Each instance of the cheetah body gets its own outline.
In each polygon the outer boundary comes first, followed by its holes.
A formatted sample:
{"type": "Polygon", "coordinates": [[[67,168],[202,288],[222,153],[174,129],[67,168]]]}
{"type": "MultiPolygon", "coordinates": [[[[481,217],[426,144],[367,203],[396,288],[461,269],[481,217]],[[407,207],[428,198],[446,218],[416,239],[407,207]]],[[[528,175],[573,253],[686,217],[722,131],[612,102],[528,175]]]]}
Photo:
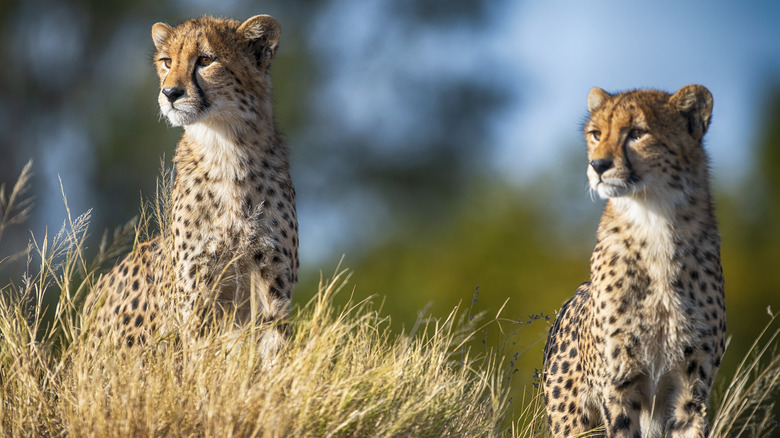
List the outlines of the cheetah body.
{"type": "Polygon", "coordinates": [[[571,436],[591,429],[603,422],[608,437],[703,437],[708,433],[706,411],[710,390],[724,351],[725,316],[723,282],[719,249],[720,242],[710,194],[707,157],[701,143],[712,111],[712,97],[705,87],[690,84],[673,95],[653,90],[638,90],[612,95],[596,88],[589,95],[590,118],[585,126],[589,157],[588,176],[591,189],[608,200],[597,231],[597,243],[591,258],[591,281],[580,286],[574,297],[564,305],[551,330],[545,350],[543,386],[551,431],[555,437],[571,436]]]}
{"type": "MultiPolygon", "coordinates": [[[[184,133],[177,147],[174,160],[176,169],[168,232],[140,245],[110,272],[99,280],[85,307],[94,313],[95,330],[100,335],[112,326],[130,344],[167,322],[161,316],[170,302],[161,302],[159,290],[171,286],[182,299],[178,304],[189,308],[208,302],[223,310],[233,311],[240,323],[248,320],[253,304],[259,313],[254,316],[263,321],[274,322],[286,317],[297,276],[298,264],[298,229],[295,205],[295,193],[289,173],[289,153],[276,127],[271,106],[271,86],[268,72],[280,35],[279,24],[271,16],[260,15],[243,22],[207,17],[190,20],[176,27],[157,22],[151,31],[156,48],[155,61],[162,88],[158,99],[162,113],[173,126],[184,126],[184,133]]],[[[269,330],[264,342],[269,349],[277,347],[284,338],[279,330],[269,330]]]]}

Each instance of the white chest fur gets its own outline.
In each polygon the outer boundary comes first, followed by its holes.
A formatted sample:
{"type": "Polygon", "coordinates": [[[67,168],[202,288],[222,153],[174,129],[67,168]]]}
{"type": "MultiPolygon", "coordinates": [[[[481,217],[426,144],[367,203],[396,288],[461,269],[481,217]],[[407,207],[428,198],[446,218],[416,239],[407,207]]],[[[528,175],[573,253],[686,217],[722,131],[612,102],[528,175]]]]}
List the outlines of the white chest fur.
{"type": "Polygon", "coordinates": [[[680,245],[685,244],[680,235],[678,225],[675,219],[678,206],[672,201],[649,198],[635,199],[625,197],[611,199],[615,222],[621,223],[623,229],[619,236],[611,236],[610,249],[636,261],[632,268],[646,275],[646,290],[626,289],[617,293],[640,295],[641,299],[636,296],[624,297],[632,303],[628,312],[633,315],[632,324],[636,326],[633,331],[643,337],[638,357],[653,381],[658,382],[662,376],[681,361],[684,348],[692,342],[692,334],[683,301],[687,296],[686,291],[680,290],[678,279],[683,275],[680,257],[680,245]]]}

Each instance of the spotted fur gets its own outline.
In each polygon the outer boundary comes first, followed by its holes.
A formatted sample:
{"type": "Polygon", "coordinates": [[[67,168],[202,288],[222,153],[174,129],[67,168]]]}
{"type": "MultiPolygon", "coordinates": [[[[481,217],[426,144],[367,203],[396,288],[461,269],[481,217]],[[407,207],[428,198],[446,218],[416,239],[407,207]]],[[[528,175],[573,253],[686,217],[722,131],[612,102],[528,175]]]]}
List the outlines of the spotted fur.
{"type": "MultiPolygon", "coordinates": [[[[159,105],[163,116],[174,126],[184,126],[184,132],[175,154],[176,177],[172,194],[171,222],[168,233],[142,245],[99,280],[85,307],[95,314],[96,331],[99,336],[106,326],[115,326],[126,341],[132,345],[166,319],[165,304],[158,299],[160,288],[172,285],[190,312],[197,303],[210,303],[220,310],[235,310],[239,323],[249,320],[252,301],[258,308],[260,321],[277,322],[287,315],[297,277],[298,263],[298,230],[294,190],[289,171],[289,152],[278,131],[273,116],[270,78],[268,73],[280,36],[280,26],[271,16],[259,15],[242,22],[208,17],[189,20],[175,27],[159,22],[152,27],[152,37],[156,48],[155,63],[160,81],[159,105]]],[[[263,342],[268,349],[276,349],[283,340],[281,329],[268,331],[263,342]]]]}
{"type": "Polygon", "coordinates": [[[587,172],[591,189],[607,200],[597,233],[598,240],[591,258],[591,281],[580,286],[574,297],[563,306],[550,333],[544,356],[543,386],[550,428],[554,437],[574,436],[604,423],[607,437],[705,437],[708,433],[707,412],[709,393],[724,351],[725,316],[723,276],[720,261],[720,241],[709,186],[708,161],[701,142],[711,118],[712,96],[704,86],[688,85],[672,95],[656,90],[635,90],[613,95],[594,87],[588,98],[590,117],[585,126],[589,162],[587,172]]]}

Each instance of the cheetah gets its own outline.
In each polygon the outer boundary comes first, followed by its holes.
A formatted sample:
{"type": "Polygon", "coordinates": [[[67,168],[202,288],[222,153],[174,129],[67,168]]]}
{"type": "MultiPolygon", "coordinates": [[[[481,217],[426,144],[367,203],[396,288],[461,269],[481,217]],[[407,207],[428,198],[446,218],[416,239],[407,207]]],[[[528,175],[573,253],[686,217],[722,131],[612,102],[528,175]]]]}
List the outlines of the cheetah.
{"type": "Polygon", "coordinates": [[[161,113],[173,127],[182,126],[184,131],[175,153],[175,179],[171,195],[170,222],[167,232],[139,245],[112,270],[98,280],[85,305],[99,338],[112,329],[122,342],[131,346],[167,324],[167,303],[160,298],[162,289],[172,288],[193,317],[196,303],[210,303],[223,311],[233,311],[237,322],[247,322],[251,315],[275,328],[266,331],[261,343],[265,351],[274,351],[284,342],[286,327],[279,323],[288,313],[298,271],[298,228],[295,204],[296,197],[289,170],[289,151],[277,128],[273,113],[269,70],[282,32],[277,21],[268,15],[257,15],[243,22],[206,16],[187,21],[175,27],[162,23],[154,24],[151,34],[156,49],[154,61],[160,81],[159,105],[161,113]]]}
{"type": "Polygon", "coordinates": [[[591,189],[607,201],[597,230],[597,242],[591,258],[591,276],[564,305],[553,324],[545,347],[542,380],[549,424],[553,437],[564,437],[584,433],[603,423],[606,437],[706,437],[708,433],[707,408],[711,387],[724,353],[725,316],[723,275],[720,260],[720,242],[709,185],[708,159],[701,141],[710,123],[713,99],[707,87],[689,84],[672,94],[654,90],[634,90],[612,95],[596,87],[588,95],[589,117],[584,127],[588,151],[587,175],[591,189]]]}

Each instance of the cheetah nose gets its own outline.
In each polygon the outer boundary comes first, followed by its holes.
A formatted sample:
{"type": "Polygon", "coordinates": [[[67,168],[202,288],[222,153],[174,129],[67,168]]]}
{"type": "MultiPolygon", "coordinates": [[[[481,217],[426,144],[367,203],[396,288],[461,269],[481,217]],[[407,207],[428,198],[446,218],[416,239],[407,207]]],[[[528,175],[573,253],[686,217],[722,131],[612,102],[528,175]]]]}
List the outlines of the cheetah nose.
{"type": "Polygon", "coordinates": [[[178,98],[182,96],[185,92],[184,90],[180,88],[175,87],[173,88],[164,88],[161,90],[162,92],[168,99],[171,103],[175,102],[178,98]]]}
{"type": "Polygon", "coordinates": [[[602,175],[604,172],[613,167],[613,160],[609,159],[598,159],[590,161],[589,165],[595,170],[598,175],[602,175]]]}

